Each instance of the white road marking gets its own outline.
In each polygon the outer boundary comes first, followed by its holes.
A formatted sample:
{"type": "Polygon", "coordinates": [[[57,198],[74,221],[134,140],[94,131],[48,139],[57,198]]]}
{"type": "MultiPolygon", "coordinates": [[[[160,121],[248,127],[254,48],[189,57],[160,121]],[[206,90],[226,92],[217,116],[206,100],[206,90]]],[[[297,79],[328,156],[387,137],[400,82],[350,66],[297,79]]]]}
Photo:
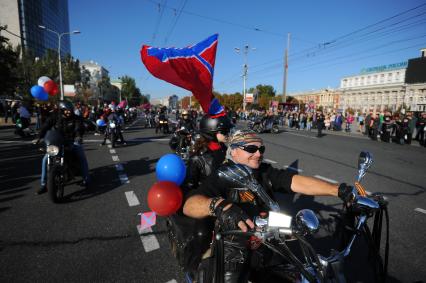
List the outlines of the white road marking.
{"type": "Polygon", "coordinates": [[[317,137],[311,136],[300,134],[295,133],[291,131],[286,131],[288,132],[283,132],[285,133],[293,135],[307,138],[316,139],[317,139],[317,137]]]}
{"type": "Polygon", "coordinates": [[[0,143],[1,144],[17,143],[31,144],[33,142],[31,141],[22,141],[16,140],[18,141],[13,141],[1,140],[0,143]]]}
{"type": "Polygon", "coordinates": [[[119,157],[117,155],[113,155],[112,158],[113,161],[118,162],[119,161],[119,157]]]}
{"type": "Polygon", "coordinates": [[[111,142],[108,138],[106,141],[106,144],[111,144],[111,142]]]}
{"type": "Polygon", "coordinates": [[[111,149],[112,147],[112,145],[111,144],[106,145],[109,146],[107,147],[111,149]]]}
{"type": "Polygon", "coordinates": [[[300,173],[304,172],[302,171],[304,170],[290,166],[286,165],[285,164],[284,168],[289,170],[296,171],[300,173]]]}
{"type": "Polygon", "coordinates": [[[331,183],[337,184],[338,182],[332,179],[327,178],[319,175],[314,175],[314,177],[331,183]]]}
{"type": "Polygon", "coordinates": [[[264,162],[272,164],[276,164],[277,162],[273,160],[267,159],[263,159],[264,162]]]}
{"type": "Polygon", "coordinates": [[[116,154],[116,153],[115,149],[110,149],[110,153],[112,154],[116,154]]]}
{"type": "Polygon", "coordinates": [[[421,213],[426,214],[426,210],[421,208],[418,208],[414,209],[414,210],[421,213]]]}
{"type": "Polygon", "coordinates": [[[178,282],[174,279],[171,280],[166,282],[167,283],[176,283],[178,282]]]}
{"type": "Polygon", "coordinates": [[[124,171],[124,169],[121,163],[117,164],[115,164],[116,170],[119,171],[124,171]]]}
{"type": "Polygon", "coordinates": [[[126,174],[120,174],[119,177],[122,184],[129,183],[130,183],[126,174]]]}
{"type": "Polygon", "coordinates": [[[129,206],[136,206],[140,204],[140,203],[137,197],[134,192],[135,191],[128,191],[124,193],[126,194],[125,195],[128,202],[129,206]]]}
{"type": "Polygon", "coordinates": [[[146,228],[142,230],[139,224],[137,227],[143,246],[146,253],[159,249],[160,247],[159,243],[155,235],[149,235],[143,236],[142,234],[153,232],[151,228],[151,227],[146,228]]]}
{"type": "Polygon", "coordinates": [[[146,139],[144,140],[151,141],[168,141],[171,139],[164,138],[162,139],[146,139]]]}

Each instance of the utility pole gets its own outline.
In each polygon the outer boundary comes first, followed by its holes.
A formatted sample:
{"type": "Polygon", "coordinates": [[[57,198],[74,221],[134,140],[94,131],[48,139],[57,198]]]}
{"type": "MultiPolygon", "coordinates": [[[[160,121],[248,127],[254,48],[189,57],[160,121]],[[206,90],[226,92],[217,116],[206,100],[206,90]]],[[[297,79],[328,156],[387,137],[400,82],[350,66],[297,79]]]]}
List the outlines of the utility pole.
{"type": "MultiPolygon", "coordinates": [[[[248,44],[244,46],[244,52],[243,50],[244,56],[243,75],[243,109],[244,113],[246,109],[246,84],[248,67],[247,62],[247,55],[250,49],[248,44]]],[[[239,48],[234,48],[237,53],[238,53],[242,50],[239,48]]],[[[256,50],[256,48],[251,48],[252,51],[256,50]]]]}
{"type": "Polygon", "coordinates": [[[283,103],[286,103],[286,91],[287,85],[288,67],[288,54],[290,46],[290,33],[288,33],[287,43],[287,47],[285,51],[284,64],[284,71],[283,88],[283,103]]]}

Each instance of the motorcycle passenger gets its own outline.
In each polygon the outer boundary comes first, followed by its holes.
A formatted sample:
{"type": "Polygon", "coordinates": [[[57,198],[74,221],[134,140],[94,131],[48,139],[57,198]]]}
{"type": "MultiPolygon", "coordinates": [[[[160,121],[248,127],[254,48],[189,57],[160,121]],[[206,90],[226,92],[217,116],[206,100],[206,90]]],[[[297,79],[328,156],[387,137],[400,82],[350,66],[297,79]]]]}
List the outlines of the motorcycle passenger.
{"type": "MultiPolygon", "coordinates": [[[[39,143],[49,130],[53,128],[60,131],[64,138],[64,144],[71,146],[72,152],[78,156],[83,178],[81,185],[87,188],[89,184],[89,170],[87,161],[82,144],[83,139],[84,129],[82,122],[82,119],[74,114],[74,108],[71,102],[67,101],[60,101],[58,107],[59,111],[53,115],[50,116],[42,126],[40,132],[39,137],[36,143],[39,143]]],[[[47,160],[48,156],[46,153],[42,161],[41,187],[37,192],[37,194],[41,194],[47,192],[46,181],[47,183],[47,160]]]]}
{"type": "MultiPolygon", "coordinates": [[[[248,131],[237,131],[230,139],[227,151],[227,162],[214,173],[205,179],[199,187],[189,193],[183,207],[184,215],[198,219],[204,219],[210,217],[216,218],[216,228],[219,232],[239,229],[245,232],[254,228],[253,217],[269,210],[265,202],[259,197],[250,191],[242,191],[240,184],[235,184],[219,172],[238,163],[243,166],[266,192],[274,200],[273,192],[292,193],[298,193],[315,196],[339,196],[344,202],[352,200],[355,195],[354,189],[344,183],[337,185],[320,180],[315,178],[297,175],[297,172],[274,168],[269,164],[262,162],[265,147],[262,140],[256,133],[248,131]]],[[[250,268],[250,262],[261,262],[266,266],[271,259],[271,255],[261,249],[257,252],[250,253],[248,245],[248,236],[224,236],[223,263],[223,273],[216,276],[223,276],[224,282],[248,282],[250,270],[259,269],[259,265],[250,268]]],[[[270,282],[279,282],[275,280],[270,282]]]]}
{"type": "MultiPolygon", "coordinates": [[[[117,130],[117,134],[121,144],[126,145],[122,132],[121,127],[120,119],[116,112],[116,106],[112,104],[109,106],[109,110],[107,110],[105,115],[104,116],[104,120],[108,126],[109,121],[114,121],[117,130]]],[[[104,134],[104,139],[102,143],[101,142],[101,146],[105,145],[108,134],[106,130],[104,134]]]]}
{"type": "MultiPolygon", "coordinates": [[[[195,152],[190,158],[187,167],[187,174],[184,182],[182,186],[184,197],[188,192],[197,188],[202,181],[219,167],[225,159],[226,151],[225,142],[232,126],[231,122],[227,116],[222,116],[217,118],[206,115],[200,120],[200,130],[201,138],[196,141],[195,148],[195,152]]],[[[176,248],[175,252],[175,256],[183,270],[190,273],[192,278],[198,266],[204,253],[208,250],[212,235],[213,223],[210,219],[195,219],[186,216],[180,211],[170,217],[170,228],[169,232],[172,246],[176,248]]]]}

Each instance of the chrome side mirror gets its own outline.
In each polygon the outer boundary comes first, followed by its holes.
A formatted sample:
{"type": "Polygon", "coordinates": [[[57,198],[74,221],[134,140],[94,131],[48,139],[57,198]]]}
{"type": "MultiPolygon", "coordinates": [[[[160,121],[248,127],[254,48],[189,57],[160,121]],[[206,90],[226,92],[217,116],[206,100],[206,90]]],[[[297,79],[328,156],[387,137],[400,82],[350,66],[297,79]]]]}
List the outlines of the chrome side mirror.
{"type": "Polygon", "coordinates": [[[366,152],[362,151],[359,156],[358,163],[358,173],[357,180],[359,183],[366,173],[366,172],[373,162],[373,158],[371,154],[368,152],[366,152]]]}
{"type": "Polygon", "coordinates": [[[304,209],[299,211],[296,215],[296,227],[299,232],[305,235],[306,234],[315,234],[319,229],[319,221],[315,214],[312,210],[306,209],[304,209]]]}

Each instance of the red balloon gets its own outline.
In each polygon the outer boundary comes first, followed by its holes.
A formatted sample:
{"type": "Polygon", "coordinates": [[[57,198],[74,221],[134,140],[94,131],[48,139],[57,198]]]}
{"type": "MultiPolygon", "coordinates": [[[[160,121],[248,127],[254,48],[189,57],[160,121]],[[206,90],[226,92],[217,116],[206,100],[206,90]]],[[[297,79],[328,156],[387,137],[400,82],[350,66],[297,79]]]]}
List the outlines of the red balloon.
{"type": "Polygon", "coordinates": [[[54,96],[59,93],[59,90],[57,84],[53,89],[51,94],[49,95],[54,96]]]}
{"type": "Polygon", "coordinates": [[[159,181],[153,185],[150,189],[148,193],[148,204],[149,208],[157,214],[161,216],[168,216],[174,214],[181,206],[183,197],[182,192],[180,188],[176,183],[168,181],[159,181]]]}
{"type": "Polygon", "coordinates": [[[50,80],[44,83],[44,90],[50,95],[54,95],[54,92],[56,88],[56,92],[58,87],[57,84],[52,80],[50,80]]]}

